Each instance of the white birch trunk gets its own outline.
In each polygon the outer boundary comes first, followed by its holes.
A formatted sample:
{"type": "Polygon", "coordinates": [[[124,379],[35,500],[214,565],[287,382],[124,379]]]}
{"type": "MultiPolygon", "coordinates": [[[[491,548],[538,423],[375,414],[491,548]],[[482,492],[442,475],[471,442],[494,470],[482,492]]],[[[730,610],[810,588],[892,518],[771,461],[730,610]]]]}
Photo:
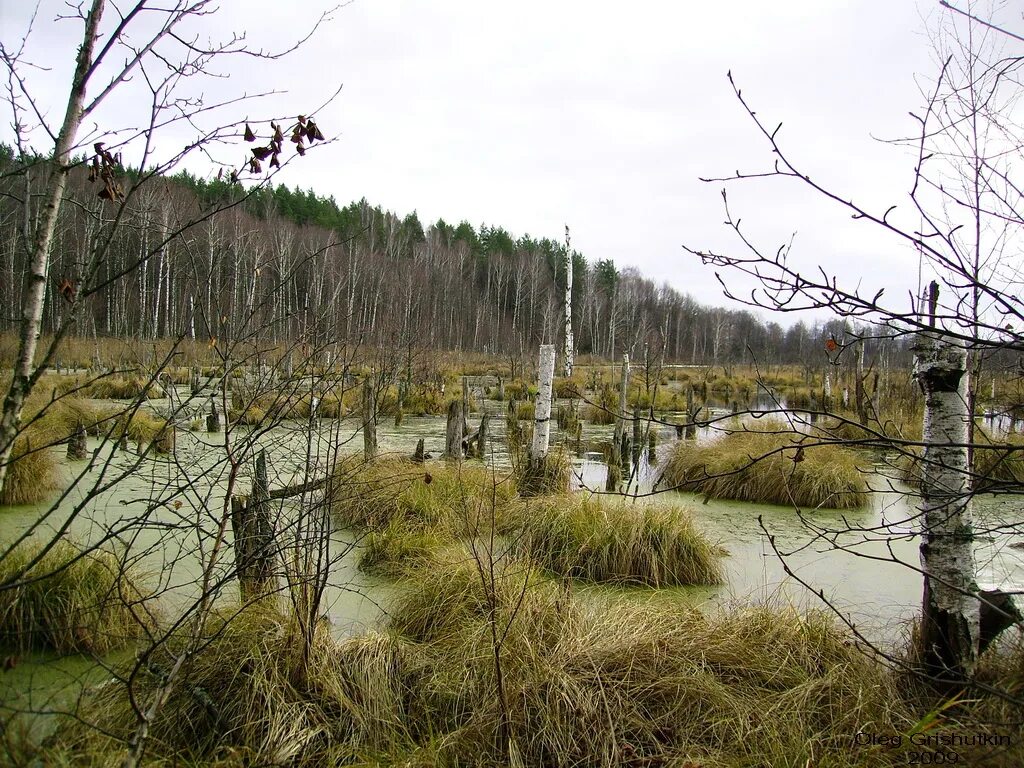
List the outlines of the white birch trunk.
{"type": "Polygon", "coordinates": [[[925,395],[923,438],[925,445],[923,461],[920,558],[924,579],[921,631],[923,659],[932,675],[943,681],[955,683],[971,678],[975,670],[979,644],[979,604],[976,593],[970,489],[967,462],[968,415],[964,390],[966,358],[963,348],[942,342],[927,334],[916,351],[914,374],[925,395]]]}
{"type": "Polygon", "coordinates": [[[566,225],[566,290],[564,302],[565,321],[564,334],[564,377],[571,377],[574,365],[573,352],[574,344],[572,322],[572,297],[573,273],[569,229],[566,225]]]}
{"type": "Polygon", "coordinates": [[[537,468],[543,466],[548,454],[549,444],[550,420],[555,360],[555,345],[541,345],[539,357],[538,378],[538,392],[536,400],[534,429],[530,455],[530,463],[532,467],[537,468]]]}
{"type": "Polygon", "coordinates": [[[70,168],[71,154],[81,122],[88,76],[101,17],[105,6],[104,0],[94,0],[85,22],[82,44],[79,49],[65,117],[55,145],[53,158],[29,260],[29,276],[23,296],[18,349],[11,382],[0,417],[0,489],[4,484],[9,460],[18,431],[24,403],[40,373],[33,365],[40,333],[52,240],[70,168]]]}

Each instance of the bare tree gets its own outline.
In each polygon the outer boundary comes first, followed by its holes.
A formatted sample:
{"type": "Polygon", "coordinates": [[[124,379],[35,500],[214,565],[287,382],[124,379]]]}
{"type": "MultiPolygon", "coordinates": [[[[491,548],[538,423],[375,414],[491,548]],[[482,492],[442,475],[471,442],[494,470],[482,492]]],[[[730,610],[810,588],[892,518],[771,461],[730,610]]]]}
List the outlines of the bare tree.
{"type": "MultiPolygon", "coordinates": [[[[722,253],[686,247],[705,263],[754,277],[760,286],[748,296],[734,294],[721,276],[727,296],[747,304],[785,312],[827,308],[842,317],[868,319],[893,334],[919,336],[916,375],[925,397],[924,462],[920,524],[920,568],[925,582],[920,641],[926,668],[934,680],[956,683],[971,679],[980,644],[979,616],[988,609],[975,584],[971,507],[972,489],[981,485],[968,456],[974,441],[978,380],[986,354],[1024,351],[1021,334],[1024,311],[1019,289],[1019,258],[1010,245],[1024,223],[1015,164],[1024,145],[1015,116],[1021,58],[1001,50],[1006,40],[991,23],[960,13],[946,16],[937,44],[943,62],[927,93],[923,110],[913,115],[917,125],[916,135],[897,142],[913,146],[916,159],[908,202],[918,223],[898,219],[895,205],[865,206],[824,185],[799,165],[783,142],[782,125],[769,124],[763,110],[755,110],[729,73],[734,93],[770,150],[774,161],[768,169],[703,180],[727,186],[757,178],[795,181],[850,213],[854,218],[892,235],[895,247],[911,246],[920,254],[922,279],[936,278],[930,290],[908,286],[909,302],[888,294],[884,285],[863,290],[859,282],[849,288],[841,277],[819,269],[804,271],[791,263],[792,241],[772,250],[762,248],[733,215],[723,188],[726,222],[740,241],[738,252],[722,253]]],[[[912,446],[880,430],[873,434],[879,443],[909,451],[912,446]]],[[[847,343],[863,347],[864,339],[855,337],[840,344],[840,353],[847,343]]],[[[1007,457],[1017,448],[1003,443],[1007,457]]]]}

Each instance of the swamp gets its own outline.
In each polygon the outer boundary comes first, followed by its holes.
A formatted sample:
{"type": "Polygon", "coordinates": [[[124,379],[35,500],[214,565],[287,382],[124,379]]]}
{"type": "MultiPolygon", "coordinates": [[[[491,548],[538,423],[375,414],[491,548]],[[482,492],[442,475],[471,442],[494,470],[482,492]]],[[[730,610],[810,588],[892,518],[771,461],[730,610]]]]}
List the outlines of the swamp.
{"type": "Polygon", "coordinates": [[[603,8],[600,3],[391,3],[42,0],[0,3],[0,506],[0,765],[18,768],[896,768],[909,765],[1020,768],[1024,760],[1024,337],[1021,71],[1023,37],[1015,4],[920,3],[657,3],[603,8]]]}
{"type": "MultiPolygon", "coordinates": [[[[552,385],[551,469],[545,488],[526,493],[520,486],[529,470],[538,386],[493,360],[446,371],[441,380],[393,386],[370,370],[308,372],[289,380],[269,365],[226,376],[185,368],[176,376],[100,374],[71,370],[50,375],[29,421],[40,444],[20,455],[46,483],[11,484],[19,503],[0,508],[9,542],[0,577],[24,584],[2,593],[0,637],[7,660],[0,690],[9,758],[48,764],[107,765],[129,752],[142,702],[163,699],[149,726],[143,763],[346,765],[768,765],[902,765],[918,747],[910,735],[928,732],[938,752],[964,733],[983,745],[960,750],[964,764],[1014,765],[1021,755],[1012,704],[993,695],[961,703],[915,679],[911,651],[922,586],[912,564],[919,546],[913,482],[905,467],[916,454],[877,440],[882,424],[862,425],[862,442],[834,440],[853,427],[842,407],[827,416],[789,407],[782,391],[751,371],[747,393],[695,394],[691,382],[703,369],[632,366],[624,419],[598,417],[623,366],[587,361],[552,385]],[[71,452],[82,429],[85,452],[71,452]]],[[[982,589],[1011,593],[1024,587],[1024,548],[1013,498],[993,493],[975,497],[977,580],[982,589]]],[[[1013,690],[1024,673],[1024,639],[1010,628],[982,655],[978,675],[1013,690]]]]}

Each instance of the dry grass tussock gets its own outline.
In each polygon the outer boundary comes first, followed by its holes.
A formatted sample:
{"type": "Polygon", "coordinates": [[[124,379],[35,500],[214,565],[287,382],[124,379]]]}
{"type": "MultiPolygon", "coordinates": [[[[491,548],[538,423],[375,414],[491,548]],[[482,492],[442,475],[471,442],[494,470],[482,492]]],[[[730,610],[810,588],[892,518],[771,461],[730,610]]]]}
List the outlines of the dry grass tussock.
{"type": "Polygon", "coordinates": [[[567,493],[520,498],[514,478],[497,476],[479,465],[417,465],[405,460],[385,459],[366,465],[354,457],[338,463],[329,493],[334,517],[341,525],[367,530],[360,567],[378,574],[394,577],[435,566],[451,548],[496,535],[536,565],[559,575],[595,581],[652,585],[707,584],[720,582],[719,551],[694,527],[686,510],[665,504],[628,506],[604,497],[590,499],[567,493]]]}
{"type": "Polygon", "coordinates": [[[14,443],[4,484],[0,492],[0,506],[9,506],[39,503],[49,498],[54,491],[60,487],[61,477],[57,460],[51,448],[57,438],[53,434],[42,428],[24,429],[14,443]]]}
{"type": "MultiPolygon", "coordinates": [[[[257,765],[574,766],[903,766],[913,745],[893,749],[856,745],[853,738],[863,731],[890,738],[909,733],[934,704],[902,699],[895,676],[853,646],[827,615],[773,607],[747,608],[713,618],[680,606],[597,607],[509,562],[493,594],[483,589],[474,565],[456,562],[415,579],[387,629],[338,642],[318,633],[309,665],[300,665],[289,619],[258,607],[234,618],[216,617],[205,630],[206,642],[151,727],[149,764],[257,765]],[[498,691],[491,626],[499,629],[504,702],[498,691]]],[[[80,712],[84,722],[63,729],[44,754],[46,764],[105,765],[118,758],[135,722],[124,686],[112,683],[98,690],[80,712]]],[[[135,683],[134,694],[146,701],[186,638],[176,635],[135,683]]],[[[967,709],[946,711],[932,727],[932,734],[989,732],[967,709]]],[[[992,765],[1019,765],[1021,747],[1015,742],[1015,752],[992,765]]],[[[962,749],[960,764],[971,765],[975,753],[962,749]]]]}
{"type": "Polygon", "coordinates": [[[669,504],[631,504],[617,500],[573,494],[539,498],[535,503],[520,506],[516,522],[516,542],[520,551],[542,568],[566,576],[600,582],[621,582],[660,586],[720,583],[723,579],[719,560],[724,551],[710,543],[695,527],[687,509],[669,504]]]}
{"type": "Polygon", "coordinates": [[[796,505],[801,507],[852,508],[862,506],[867,500],[867,490],[855,453],[836,444],[815,445],[809,440],[802,448],[797,444],[801,437],[792,433],[750,432],[733,432],[703,447],[686,442],[679,442],[667,464],[662,485],[705,494],[709,497],[781,505],[796,505]]]}
{"type": "Polygon", "coordinates": [[[85,396],[97,399],[157,399],[165,396],[164,390],[147,376],[137,374],[133,375],[118,375],[104,376],[96,379],[83,388],[82,392],[85,396]]]}
{"type": "Polygon", "coordinates": [[[103,654],[132,644],[140,639],[155,623],[142,591],[140,574],[133,567],[126,567],[115,554],[105,551],[86,551],[71,542],[60,540],[29,569],[25,568],[43,551],[40,543],[23,543],[0,560],[0,584],[17,581],[18,586],[0,591],[0,646],[19,652],[51,650],[64,654],[75,653],[103,654]]]}
{"type": "Polygon", "coordinates": [[[432,529],[448,535],[460,535],[470,527],[479,528],[485,524],[477,515],[486,511],[489,520],[492,507],[499,514],[516,495],[517,489],[512,479],[501,474],[494,475],[481,464],[417,464],[404,458],[386,457],[368,464],[356,455],[338,461],[327,493],[335,520],[345,526],[380,531],[396,518],[420,529],[432,529]]]}

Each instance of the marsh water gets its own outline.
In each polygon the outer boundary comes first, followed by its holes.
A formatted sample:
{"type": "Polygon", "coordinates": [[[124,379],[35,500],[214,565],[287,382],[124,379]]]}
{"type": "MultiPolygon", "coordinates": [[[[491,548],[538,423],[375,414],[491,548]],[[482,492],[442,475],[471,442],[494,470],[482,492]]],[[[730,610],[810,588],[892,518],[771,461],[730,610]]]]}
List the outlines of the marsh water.
{"type": "MultiPolygon", "coordinates": [[[[788,508],[713,500],[678,492],[651,493],[666,458],[679,440],[675,427],[653,424],[656,435],[654,452],[644,449],[629,482],[625,504],[680,504],[688,506],[699,529],[729,552],[724,561],[727,582],[719,586],[660,590],[578,586],[596,599],[682,600],[706,607],[768,601],[815,607],[829,602],[868,639],[885,645],[900,640],[921,601],[921,585],[912,496],[887,476],[885,456],[863,455],[863,469],[875,491],[866,507],[847,511],[815,510],[800,513],[788,508]]],[[[80,542],[99,542],[128,553],[143,553],[135,563],[160,595],[167,611],[187,606],[200,595],[201,564],[209,559],[210,547],[221,533],[230,545],[230,526],[221,531],[226,492],[232,480],[223,435],[179,429],[175,449],[170,456],[145,455],[90,439],[91,461],[69,462],[56,447],[70,490],[50,504],[0,509],[5,539],[36,526],[41,536],[65,526],[80,542]]],[[[358,422],[344,419],[280,425],[251,438],[253,449],[267,448],[271,489],[322,474],[338,455],[362,451],[358,422]]],[[[343,636],[377,625],[396,593],[396,587],[357,569],[359,538],[355,531],[331,530],[331,553],[334,564],[322,607],[335,635],[343,636]]],[[[56,702],[105,675],[92,661],[79,658],[55,659],[41,654],[24,660],[0,677],[0,700],[8,706],[39,708],[42,701],[56,702]]],[[[1020,511],[1013,502],[981,497],[974,504],[979,529],[1016,531],[990,534],[975,543],[980,587],[1024,590],[1024,549],[1011,545],[1020,544],[1020,511]]],[[[602,493],[607,470],[602,446],[610,441],[613,427],[583,423],[579,436],[554,435],[573,455],[573,484],[577,493],[602,493]]],[[[427,452],[439,457],[445,445],[444,417],[406,417],[398,427],[390,420],[378,424],[379,452],[409,455],[422,437],[427,452]]],[[[481,400],[482,408],[492,414],[490,461],[498,470],[510,467],[504,432],[505,403],[481,400]]],[[[248,490],[251,450],[238,459],[235,493],[248,490]]],[[[233,588],[228,576],[231,557],[227,554],[208,576],[233,588]]],[[[151,401],[154,410],[169,409],[169,401],[151,401]]],[[[697,442],[714,439],[706,429],[695,437],[697,442]]]]}

